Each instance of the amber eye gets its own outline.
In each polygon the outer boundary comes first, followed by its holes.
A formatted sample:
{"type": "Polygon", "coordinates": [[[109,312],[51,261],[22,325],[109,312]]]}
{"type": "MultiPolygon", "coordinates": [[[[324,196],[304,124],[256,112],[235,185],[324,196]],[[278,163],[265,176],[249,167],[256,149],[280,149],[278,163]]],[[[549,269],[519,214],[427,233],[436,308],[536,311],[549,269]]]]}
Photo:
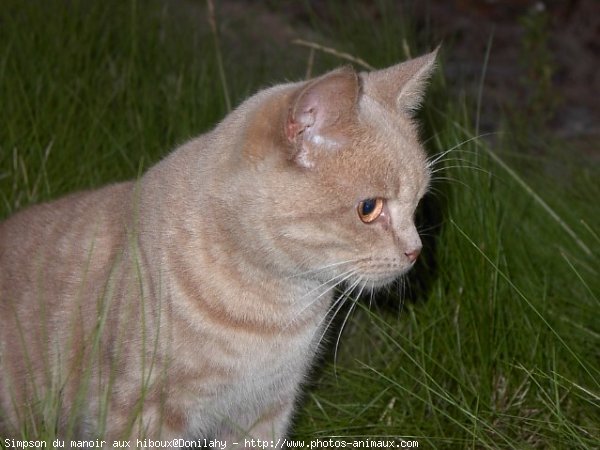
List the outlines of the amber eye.
{"type": "Polygon", "coordinates": [[[382,198],[373,198],[364,200],[359,203],[357,208],[358,214],[361,220],[365,223],[370,223],[377,219],[380,215],[383,209],[384,201],[382,198]]]}

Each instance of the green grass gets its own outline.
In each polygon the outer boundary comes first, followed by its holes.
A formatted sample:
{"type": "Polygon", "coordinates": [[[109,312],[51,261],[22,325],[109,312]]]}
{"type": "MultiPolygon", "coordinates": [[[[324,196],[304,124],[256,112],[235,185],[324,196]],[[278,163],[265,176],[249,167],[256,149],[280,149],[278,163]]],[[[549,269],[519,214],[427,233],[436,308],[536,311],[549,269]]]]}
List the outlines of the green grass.
{"type": "Polygon", "coordinates": [[[221,90],[214,64],[212,50],[207,37],[193,32],[193,23],[184,16],[179,18],[185,26],[181,26],[157,3],[76,1],[72,2],[31,2],[7,1],[1,7],[0,95],[2,99],[0,136],[2,215],[28,203],[55,197],[65,192],[132,177],[178,143],[205,129],[222,117],[225,111],[222,98],[215,94],[221,90]]]}
{"type": "MultiPolygon", "coordinates": [[[[457,147],[439,162],[432,193],[423,206],[428,250],[410,278],[409,300],[403,298],[401,286],[378,298],[372,306],[362,301],[347,325],[336,356],[326,354],[298,415],[294,436],[305,440],[328,436],[393,436],[418,440],[422,448],[594,448],[600,439],[600,275],[600,228],[598,170],[552,141],[541,155],[513,148],[509,138],[494,139],[495,145],[473,138],[476,106],[460,100],[460,87],[446,85],[441,72],[435,78],[422,117],[428,149],[432,155],[457,147]]],[[[227,110],[209,27],[198,25],[204,3],[145,1],[3,1],[0,10],[0,218],[27,205],[74,191],[136,176],[179,143],[212,127],[227,110]]],[[[306,14],[323,43],[362,58],[379,68],[435,46],[411,27],[409,20],[395,21],[388,2],[377,2],[384,20],[376,27],[366,22],[365,15],[334,0],[326,5],[326,21],[306,5],[306,14]]],[[[262,50],[231,48],[223,38],[222,52],[227,82],[234,104],[260,87],[290,78],[301,79],[305,72],[306,49],[290,45],[285,50],[294,54],[293,62],[283,69],[281,49],[262,50]]],[[[332,55],[315,54],[315,71],[346,63],[332,55]]]]}

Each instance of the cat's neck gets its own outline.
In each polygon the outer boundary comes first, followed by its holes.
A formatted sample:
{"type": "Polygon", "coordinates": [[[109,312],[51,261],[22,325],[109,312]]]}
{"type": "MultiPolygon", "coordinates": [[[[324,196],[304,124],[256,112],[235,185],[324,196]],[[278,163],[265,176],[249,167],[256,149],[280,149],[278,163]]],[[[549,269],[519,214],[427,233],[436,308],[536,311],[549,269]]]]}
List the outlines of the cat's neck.
{"type": "Polygon", "coordinates": [[[180,220],[173,211],[155,210],[144,225],[140,237],[140,245],[158,261],[150,266],[158,270],[150,278],[160,284],[154,291],[168,293],[171,302],[187,311],[184,318],[192,323],[207,315],[216,321],[221,320],[252,332],[256,330],[269,330],[273,336],[289,328],[318,327],[331,304],[333,295],[332,285],[303,275],[300,269],[295,273],[281,273],[276,268],[263,263],[263,259],[252,253],[238,248],[230,236],[230,230],[223,229],[224,220],[180,220]],[[154,235],[155,229],[172,230],[169,234],[154,235]]]}
{"type": "Polygon", "coordinates": [[[199,289],[218,293],[218,297],[224,299],[236,298],[236,302],[224,302],[221,306],[237,317],[253,317],[260,322],[276,328],[283,323],[291,321],[305,322],[323,316],[323,311],[329,307],[332,299],[332,285],[319,280],[300,276],[301,272],[293,274],[278,272],[276,268],[264,264],[262,259],[248,252],[239,252],[218,223],[213,222],[202,232],[213,237],[209,246],[203,243],[190,252],[196,246],[188,241],[185,254],[178,253],[187,260],[177,263],[184,266],[187,264],[189,276],[195,278],[199,284],[199,289]]]}

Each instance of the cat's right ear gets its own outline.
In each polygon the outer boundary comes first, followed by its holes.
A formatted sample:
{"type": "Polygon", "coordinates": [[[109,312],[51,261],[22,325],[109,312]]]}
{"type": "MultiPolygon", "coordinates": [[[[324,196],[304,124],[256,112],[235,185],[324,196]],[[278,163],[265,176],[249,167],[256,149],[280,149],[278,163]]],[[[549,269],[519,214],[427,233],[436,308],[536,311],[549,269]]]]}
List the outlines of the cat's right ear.
{"type": "Polygon", "coordinates": [[[285,124],[285,136],[291,148],[290,159],[303,168],[313,168],[317,163],[319,157],[333,151],[341,149],[346,144],[348,128],[356,114],[359,89],[359,83],[357,73],[351,68],[345,67],[329,73],[308,83],[295,96],[289,109],[285,124]]]}

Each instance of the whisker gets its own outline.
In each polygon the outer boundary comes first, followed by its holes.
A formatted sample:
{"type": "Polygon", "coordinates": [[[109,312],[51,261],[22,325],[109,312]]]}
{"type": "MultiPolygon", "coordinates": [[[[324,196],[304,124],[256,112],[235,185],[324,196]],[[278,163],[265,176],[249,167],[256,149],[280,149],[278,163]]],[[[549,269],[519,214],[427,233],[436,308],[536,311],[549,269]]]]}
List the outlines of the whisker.
{"type": "Polygon", "coordinates": [[[304,295],[299,299],[297,301],[301,300],[322,287],[338,278],[340,279],[335,282],[330,286],[313,299],[292,317],[288,322],[283,329],[288,328],[296,319],[302,315],[302,313],[316,303],[319,299],[345,281],[353,276],[357,272],[356,269],[353,269],[333,277],[326,282],[321,284],[304,295]]]}
{"type": "Polygon", "coordinates": [[[320,272],[326,269],[349,263],[357,262],[361,259],[359,257],[358,259],[354,259],[336,262],[320,267],[302,272],[292,275],[286,278],[289,279],[299,277],[306,275],[320,272]]]}
{"type": "Polygon", "coordinates": [[[454,163],[460,167],[459,163],[463,163],[465,165],[473,165],[478,168],[477,162],[471,159],[459,157],[450,157],[442,160],[435,166],[430,169],[430,173],[435,173],[435,171],[442,170],[449,167],[442,164],[454,163]]]}
{"type": "Polygon", "coordinates": [[[360,278],[359,278],[344,290],[340,296],[335,300],[322,319],[318,322],[317,328],[321,325],[326,318],[331,314],[331,317],[324,328],[318,341],[317,342],[317,346],[319,346],[333,321],[335,317],[341,309],[346,300],[349,298],[349,293],[353,291],[357,287],[360,282],[360,278]],[[336,308],[332,315],[331,313],[334,308],[336,308]]]}
{"type": "MultiPolygon", "coordinates": [[[[444,194],[444,192],[439,189],[431,184],[428,187],[428,192],[437,196],[443,196],[444,194]]],[[[432,182],[434,181],[436,180],[432,180],[432,182]]]]}
{"type": "Polygon", "coordinates": [[[327,311],[323,319],[318,323],[320,324],[329,315],[336,305],[340,305],[336,310],[325,328],[329,328],[333,319],[338,312],[341,307],[341,303],[348,299],[352,291],[357,287],[360,282],[360,278],[354,281],[351,285],[347,286],[346,288],[334,302],[330,308],[327,311]]]}
{"type": "Polygon", "coordinates": [[[468,159],[460,156],[465,155],[470,155],[475,158],[478,158],[480,152],[473,150],[469,150],[461,149],[459,155],[453,155],[449,156],[445,155],[445,157],[438,159],[436,158],[435,162],[432,161],[431,165],[426,166],[429,168],[435,167],[440,165],[440,164],[452,161],[466,161],[473,162],[472,159],[468,159]]]}
{"type": "Polygon", "coordinates": [[[317,298],[319,298],[325,293],[334,288],[346,279],[351,276],[352,273],[356,271],[356,269],[351,269],[346,271],[332,277],[326,281],[320,284],[303,295],[295,301],[300,301],[325,286],[333,282],[334,282],[332,286],[318,296],[317,298]],[[339,278],[341,280],[334,281],[339,278]],[[350,275],[347,277],[345,276],[350,275]]]}
{"type": "MultiPolygon", "coordinates": [[[[349,317],[354,310],[365,287],[365,284],[362,284],[361,288],[357,296],[353,299],[351,299],[352,303],[347,314],[346,315],[343,321],[339,332],[334,351],[334,373],[337,377],[336,367],[337,357],[339,345],[340,340],[349,317]]],[[[362,278],[359,278],[359,282],[363,283],[362,282],[362,278]]]]}
{"type": "Polygon", "coordinates": [[[452,182],[463,185],[464,187],[471,188],[469,185],[462,181],[458,179],[451,177],[434,177],[431,181],[431,183],[433,183],[441,181],[445,181],[452,182]]]}
{"type": "Polygon", "coordinates": [[[487,175],[491,175],[491,172],[480,167],[471,165],[450,165],[452,166],[447,166],[438,168],[430,172],[431,175],[435,175],[433,174],[449,169],[455,168],[466,169],[470,169],[475,171],[479,171],[484,173],[487,175]]]}
{"type": "Polygon", "coordinates": [[[447,150],[437,155],[433,155],[434,159],[427,161],[427,168],[431,167],[437,163],[441,159],[446,155],[452,151],[468,143],[481,138],[484,137],[495,134],[494,131],[490,133],[486,133],[477,135],[463,141],[459,143],[447,150]]]}
{"type": "Polygon", "coordinates": [[[454,151],[459,149],[455,146],[448,151],[445,151],[432,156],[435,156],[435,158],[431,160],[432,164],[434,160],[436,164],[445,161],[456,159],[464,159],[463,157],[468,155],[476,158],[480,155],[480,151],[468,148],[462,149],[456,154],[449,155],[449,151],[454,151]]]}

